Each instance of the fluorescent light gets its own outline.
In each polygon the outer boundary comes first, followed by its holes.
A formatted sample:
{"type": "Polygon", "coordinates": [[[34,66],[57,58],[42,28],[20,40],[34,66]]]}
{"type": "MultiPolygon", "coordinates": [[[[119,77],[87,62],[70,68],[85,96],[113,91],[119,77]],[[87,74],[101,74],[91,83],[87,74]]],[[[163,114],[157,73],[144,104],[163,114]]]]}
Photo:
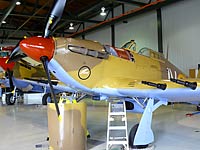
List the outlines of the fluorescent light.
{"type": "Polygon", "coordinates": [[[21,3],[22,2],[18,1],[17,0],[16,5],[21,5],[21,3]]]}
{"type": "Polygon", "coordinates": [[[105,16],[106,15],[105,8],[106,7],[102,7],[101,10],[100,16],[101,14],[101,16],[105,16]]]}
{"type": "Polygon", "coordinates": [[[7,21],[3,20],[2,23],[5,24],[6,22],[7,21]]]}
{"type": "Polygon", "coordinates": [[[70,30],[74,30],[73,23],[70,23],[70,27],[69,28],[70,30]]]}

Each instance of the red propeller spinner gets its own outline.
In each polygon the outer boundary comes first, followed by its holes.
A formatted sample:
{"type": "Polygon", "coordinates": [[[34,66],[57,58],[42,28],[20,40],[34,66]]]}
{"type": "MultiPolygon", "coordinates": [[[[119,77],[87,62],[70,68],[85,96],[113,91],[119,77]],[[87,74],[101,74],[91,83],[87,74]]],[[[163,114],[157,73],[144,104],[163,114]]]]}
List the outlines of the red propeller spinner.
{"type": "Polygon", "coordinates": [[[54,38],[47,38],[36,36],[38,37],[32,37],[25,39],[20,42],[20,47],[25,54],[33,59],[37,61],[40,61],[40,59],[42,56],[46,56],[48,59],[49,61],[53,56],[55,48],[55,43],[53,39],[54,38]]]}

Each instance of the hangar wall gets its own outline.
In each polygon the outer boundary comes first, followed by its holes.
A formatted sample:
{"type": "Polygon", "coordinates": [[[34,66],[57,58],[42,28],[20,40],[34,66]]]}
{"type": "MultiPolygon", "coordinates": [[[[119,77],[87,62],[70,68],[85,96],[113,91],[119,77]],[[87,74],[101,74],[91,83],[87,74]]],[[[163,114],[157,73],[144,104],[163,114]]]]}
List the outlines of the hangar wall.
{"type": "Polygon", "coordinates": [[[169,60],[170,60],[184,72],[188,75],[188,70],[191,68],[197,68],[197,64],[199,63],[200,65],[200,45],[199,47],[200,39],[200,15],[199,17],[200,11],[200,1],[198,0],[185,0],[169,6],[162,9],[163,27],[163,44],[164,52],[165,54],[168,46],[169,56],[169,60]]]}
{"type": "Polygon", "coordinates": [[[100,30],[96,30],[86,35],[85,38],[88,39],[97,41],[103,44],[106,44],[111,45],[111,28],[107,28],[109,27],[101,29],[100,30]]]}

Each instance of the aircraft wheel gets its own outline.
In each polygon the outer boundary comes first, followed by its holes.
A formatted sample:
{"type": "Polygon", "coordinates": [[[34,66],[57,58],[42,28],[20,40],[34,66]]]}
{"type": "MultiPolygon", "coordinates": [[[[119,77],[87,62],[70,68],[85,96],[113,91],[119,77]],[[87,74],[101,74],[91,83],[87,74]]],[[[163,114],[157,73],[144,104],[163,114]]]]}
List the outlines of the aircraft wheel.
{"type": "Polygon", "coordinates": [[[197,105],[197,111],[200,111],[200,105],[197,105]]]}
{"type": "Polygon", "coordinates": [[[9,105],[13,105],[15,103],[16,99],[17,98],[13,98],[13,94],[11,92],[10,94],[6,94],[6,104],[9,105]]]}
{"type": "Polygon", "coordinates": [[[130,148],[134,148],[139,149],[146,148],[149,146],[147,145],[133,145],[133,140],[134,142],[135,137],[139,124],[137,124],[133,126],[130,131],[129,136],[129,144],[130,148]]]}
{"type": "Polygon", "coordinates": [[[47,93],[43,95],[42,100],[42,105],[47,105],[48,102],[52,102],[51,97],[51,93],[47,93]]]}

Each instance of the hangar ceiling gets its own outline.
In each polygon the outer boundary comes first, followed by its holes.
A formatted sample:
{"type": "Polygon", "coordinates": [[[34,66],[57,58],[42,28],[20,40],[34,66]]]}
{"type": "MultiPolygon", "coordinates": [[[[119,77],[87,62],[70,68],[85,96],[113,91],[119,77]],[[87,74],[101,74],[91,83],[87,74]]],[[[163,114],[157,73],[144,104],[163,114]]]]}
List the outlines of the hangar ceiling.
{"type": "MultiPolygon", "coordinates": [[[[85,34],[85,33],[103,26],[115,23],[115,22],[122,21],[127,18],[149,10],[160,8],[164,5],[170,4],[179,0],[67,0],[67,4],[64,11],[61,19],[54,33],[53,31],[54,36],[76,36],[85,34]],[[102,7],[104,7],[108,15],[103,18],[98,19],[102,7]],[[117,7],[121,7],[121,16],[115,16],[113,10],[117,7]],[[132,6],[134,9],[131,11],[126,12],[126,6],[132,6]],[[69,30],[70,24],[71,22],[75,26],[75,30],[69,30]]],[[[21,5],[16,5],[17,0],[0,0],[0,38],[1,44],[13,40],[17,41],[21,39],[25,36],[42,35],[42,32],[45,27],[46,22],[48,14],[49,13],[54,1],[52,0],[21,0],[21,5]],[[7,23],[3,23],[4,20],[7,23]]]]}

